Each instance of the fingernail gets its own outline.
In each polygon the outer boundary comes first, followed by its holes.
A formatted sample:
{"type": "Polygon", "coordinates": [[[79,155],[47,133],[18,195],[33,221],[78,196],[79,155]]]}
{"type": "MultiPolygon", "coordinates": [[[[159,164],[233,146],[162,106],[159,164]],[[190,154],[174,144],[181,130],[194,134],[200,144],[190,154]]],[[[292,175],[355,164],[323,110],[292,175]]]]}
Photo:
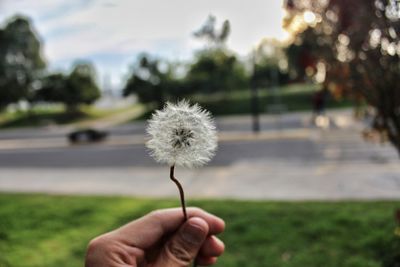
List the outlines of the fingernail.
{"type": "Polygon", "coordinates": [[[203,222],[196,218],[192,218],[185,224],[183,229],[182,230],[182,236],[184,240],[190,243],[197,244],[201,244],[204,240],[207,234],[205,230],[204,229],[203,222]]]}

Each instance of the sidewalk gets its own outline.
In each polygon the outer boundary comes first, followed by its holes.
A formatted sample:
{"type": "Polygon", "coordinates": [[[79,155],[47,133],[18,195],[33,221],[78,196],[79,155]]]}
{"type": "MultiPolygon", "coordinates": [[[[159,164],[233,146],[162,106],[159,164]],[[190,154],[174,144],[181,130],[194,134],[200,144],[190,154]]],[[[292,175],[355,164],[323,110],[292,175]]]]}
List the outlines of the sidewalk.
{"type": "MultiPolygon", "coordinates": [[[[382,145],[363,142],[360,135],[361,123],[352,121],[350,109],[328,112],[333,122],[332,129],[328,131],[310,127],[310,113],[293,113],[276,116],[264,115],[260,117],[262,132],[256,135],[251,133],[251,121],[249,116],[237,116],[217,118],[220,141],[223,147],[241,147],[218,152],[218,156],[221,164],[213,164],[199,169],[189,170],[177,168],[176,175],[185,187],[188,198],[222,198],[288,200],[330,200],[353,199],[400,199],[400,163],[396,150],[389,144],[382,145]],[[233,152],[239,154],[234,161],[223,161],[233,152]],[[270,151],[265,148],[276,149],[270,151]]],[[[0,192],[35,192],[57,194],[122,195],[152,197],[177,197],[177,190],[174,184],[169,180],[167,167],[144,167],[140,164],[133,165],[87,167],[87,162],[77,166],[54,167],[54,159],[50,156],[46,167],[33,167],[13,168],[6,166],[0,169],[0,192]]],[[[121,156],[128,157],[132,155],[141,158],[143,154],[133,155],[130,149],[143,147],[145,140],[144,130],[145,122],[116,126],[109,140],[102,144],[75,149],[68,144],[64,134],[42,137],[36,136],[29,138],[23,136],[19,139],[0,138],[0,151],[6,158],[11,153],[27,159],[32,155],[37,157],[46,153],[56,156],[67,151],[76,151],[74,157],[80,158],[80,151],[87,149],[93,154],[113,152],[115,163],[121,156]]]]}
{"type": "MultiPolygon", "coordinates": [[[[192,170],[177,168],[176,175],[183,185],[188,198],[221,198],[287,200],[332,200],[355,199],[400,199],[400,165],[396,151],[389,145],[370,144],[363,142],[357,132],[337,130],[335,131],[320,131],[316,134],[305,137],[299,136],[297,141],[306,143],[306,149],[318,149],[319,153],[311,153],[312,157],[294,157],[279,159],[275,157],[243,158],[227,165],[217,166],[209,166],[192,170]]],[[[0,191],[9,192],[36,192],[56,194],[122,195],[152,197],[177,197],[177,189],[168,176],[168,167],[111,167],[89,168],[0,168],[0,191]]],[[[275,140],[266,140],[265,142],[275,142],[275,140]]],[[[268,155],[275,151],[266,151],[268,155]]]]}
{"type": "MultiPolygon", "coordinates": [[[[384,165],[360,163],[347,163],[329,162],[317,165],[299,160],[290,162],[263,162],[240,162],[228,167],[207,167],[195,170],[176,169],[176,175],[183,185],[188,198],[224,198],[247,199],[291,200],[332,200],[355,199],[400,199],[400,167],[398,162],[392,162],[384,165]]],[[[0,191],[9,192],[36,192],[56,194],[119,195],[153,197],[177,197],[177,189],[168,176],[168,168],[142,168],[71,169],[1,169],[0,174],[0,191]]]]}

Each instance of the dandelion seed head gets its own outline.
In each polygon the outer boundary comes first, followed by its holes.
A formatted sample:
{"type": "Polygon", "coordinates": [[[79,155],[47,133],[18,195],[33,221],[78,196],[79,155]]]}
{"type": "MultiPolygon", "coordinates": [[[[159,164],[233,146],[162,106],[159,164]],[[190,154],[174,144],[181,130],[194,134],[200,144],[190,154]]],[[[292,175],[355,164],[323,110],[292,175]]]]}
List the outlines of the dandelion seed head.
{"type": "Polygon", "coordinates": [[[155,112],[149,122],[147,129],[150,139],[146,144],[150,151],[150,155],[157,161],[164,164],[188,167],[195,167],[203,165],[210,161],[214,155],[217,147],[217,138],[215,125],[209,112],[204,110],[198,105],[190,105],[187,101],[183,100],[175,104],[167,103],[163,110],[159,110],[155,112]]]}

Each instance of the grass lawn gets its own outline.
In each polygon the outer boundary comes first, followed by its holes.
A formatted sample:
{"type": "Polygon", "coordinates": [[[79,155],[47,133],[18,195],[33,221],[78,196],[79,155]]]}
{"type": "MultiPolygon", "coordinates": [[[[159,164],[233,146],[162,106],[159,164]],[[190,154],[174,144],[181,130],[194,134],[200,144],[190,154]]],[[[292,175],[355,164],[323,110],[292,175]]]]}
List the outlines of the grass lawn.
{"type": "MultiPolygon", "coordinates": [[[[311,84],[293,84],[280,87],[278,94],[278,96],[266,88],[260,88],[258,91],[259,113],[270,113],[276,100],[280,102],[284,108],[283,112],[304,111],[312,111],[312,101],[314,93],[319,89],[319,85],[311,84]]],[[[196,102],[209,111],[215,116],[241,114],[252,114],[251,99],[251,89],[246,89],[238,91],[233,91],[228,94],[221,93],[203,94],[195,95],[189,98],[192,102],[196,102]]],[[[328,98],[326,109],[349,107],[355,106],[350,100],[344,100],[338,101],[332,98],[328,98]]],[[[149,106],[149,111],[144,113],[134,120],[142,120],[150,118],[153,111],[151,106],[149,106]]],[[[152,108],[156,108],[155,104],[152,108]]]]}
{"type": "MultiPolygon", "coordinates": [[[[312,110],[312,101],[314,93],[319,89],[319,86],[314,84],[293,84],[278,88],[278,94],[265,88],[261,88],[258,90],[259,102],[259,113],[268,113],[275,103],[278,102],[283,106],[285,112],[312,110]]],[[[195,98],[201,105],[210,111],[215,115],[242,114],[248,114],[252,112],[251,103],[251,91],[249,89],[240,91],[232,92],[228,96],[220,94],[195,98]]],[[[349,100],[338,101],[329,97],[326,108],[332,108],[351,107],[353,104],[349,100]]]]}
{"type": "MultiPolygon", "coordinates": [[[[189,205],[196,205],[218,215],[227,221],[227,231],[220,237],[226,242],[226,252],[216,266],[231,267],[235,266],[286,267],[374,267],[382,266],[382,260],[388,252],[395,226],[393,215],[394,210],[400,207],[400,202],[265,202],[219,201],[190,201],[189,205]]],[[[153,209],[179,206],[178,200],[124,198],[116,197],[79,197],[38,195],[0,194],[0,267],[45,267],[82,266],[86,245],[91,238],[147,213],[153,209]]]]}
{"type": "MultiPolygon", "coordinates": [[[[46,108],[36,107],[30,112],[6,112],[0,113],[0,129],[4,128],[27,127],[44,126],[54,124],[58,125],[93,120],[125,112],[134,109],[138,109],[138,115],[130,121],[148,119],[151,115],[155,106],[138,104],[133,106],[125,108],[118,108],[110,110],[102,110],[91,107],[82,107],[79,114],[70,114],[66,113],[62,105],[46,108]]],[[[294,84],[285,86],[279,88],[279,97],[276,97],[271,90],[265,89],[259,89],[259,113],[267,113],[276,99],[278,99],[285,109],[286,112],[297,111],[304,111],[312,109],[312,96],[318,89],[318,85],[310,84],[294,84]]],[[[196,95],[191,97],[192,102],[197,102],[216,116],[222,115],[245,114],[249,114],[252,112],[251,105],[251,92],[248,88],[247,90],[235,91],[226,94],[218,93],[203,95],[205,94],[196,95]]],[[[327,108],[351,107],[353,104],[349,101],[337,101],[332,98],[328,100],[327,108]]]]}
{"type": "Polygon", "coordinates": [[[40,126],[44,126],[52,124],[56,124],[57,125],[88,121],[114,115],[135,109],[138,109],[139,114],[144,110],[143,106],[139,104],[130,107],[110,109],[99,109],[92,107],[84,107],[80,108],[80,112],[75,114],[68,114],[62,106],[58,106],[47,108],[36,107],[30,112],[4,112],[0,114],[0,128],[30,127],[40,126]]]}

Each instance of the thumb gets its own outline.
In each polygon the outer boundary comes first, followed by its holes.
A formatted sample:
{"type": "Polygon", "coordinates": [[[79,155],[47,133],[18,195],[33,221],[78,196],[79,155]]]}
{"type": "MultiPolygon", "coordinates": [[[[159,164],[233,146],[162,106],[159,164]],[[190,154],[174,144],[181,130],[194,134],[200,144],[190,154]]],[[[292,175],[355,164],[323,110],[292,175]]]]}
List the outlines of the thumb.
{"type": "Polygon", "coordinates": [[[155,267],[161,266],[166,267],[185,267],[189,266],[196,257],[203,243],[208,235],[209,227],[207,223],[202,219],[197,217],[193,217],[183,224],[180,228],[171,238],[166,244],[163,249],[155,265],[155,267]]]}

